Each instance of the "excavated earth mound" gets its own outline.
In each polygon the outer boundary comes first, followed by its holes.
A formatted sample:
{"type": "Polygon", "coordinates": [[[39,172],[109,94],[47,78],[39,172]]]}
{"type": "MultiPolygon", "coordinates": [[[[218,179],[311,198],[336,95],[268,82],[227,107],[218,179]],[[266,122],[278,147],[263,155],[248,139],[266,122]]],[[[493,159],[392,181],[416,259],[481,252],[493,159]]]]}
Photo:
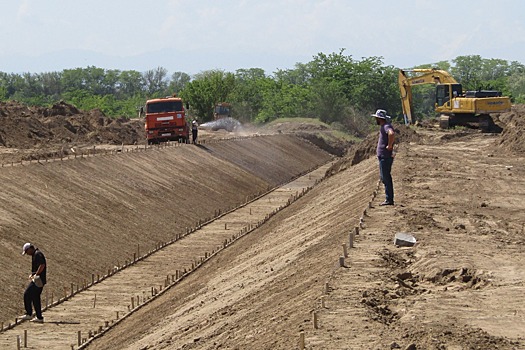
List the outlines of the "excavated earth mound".
{"type": "Polygon", "coordinates": [[[105,116],[103,112],[97,109],[89,111],[81,111],[74,106],[63,102],[57,103],[50,108],[26,106],[15,101],[0,102],[0,145],[5,147],[21,149],[38,148],[68,145],[88,144],[92,145],[99,144],[136,144],[144,141],[143,123],[138,120],[116,119],[105,116]]]}
{"type": "Polygon", "coordinates": [[[515,153],[523,154],[525,151],[525,105],[522,104],[513,106],[511,112],[500,114],[499,119],[505,126],[500,138],[497,142],[501,149],[515,153]]]}

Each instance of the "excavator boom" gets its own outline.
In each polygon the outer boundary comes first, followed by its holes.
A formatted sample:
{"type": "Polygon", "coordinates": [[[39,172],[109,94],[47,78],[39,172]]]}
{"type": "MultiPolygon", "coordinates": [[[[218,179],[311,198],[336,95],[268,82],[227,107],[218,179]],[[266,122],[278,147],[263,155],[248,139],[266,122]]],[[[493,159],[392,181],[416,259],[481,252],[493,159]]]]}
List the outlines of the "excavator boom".
{"type": "Polygon", "coordinates": [[[457,84],[457,82],[447,71],[432,69],[414,69],[410,70],[399,70],[399,75],[398,80],[401,96],[401,100],[405,123],[413,124],[415,120],[412,109],[412,86],[428,84],[457,84]],[[412,75],[414,73],[418,73],[420,74],[412,75]],[[406,73],[412,73],[409,75],[406,73]]]}

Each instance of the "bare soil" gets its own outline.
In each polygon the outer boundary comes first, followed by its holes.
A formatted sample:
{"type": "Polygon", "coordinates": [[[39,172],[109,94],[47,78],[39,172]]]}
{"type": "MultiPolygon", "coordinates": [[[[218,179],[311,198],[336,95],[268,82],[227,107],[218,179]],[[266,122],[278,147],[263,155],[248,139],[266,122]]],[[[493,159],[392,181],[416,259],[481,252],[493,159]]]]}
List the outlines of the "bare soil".
{"type": "Polygon", "coordinates": [[[30,261],[21,255],[20,247],[28,240],[44,251],[50,263],[48,292],[56,296],[63,295],[63,286],[69,287],[71,283],[82,285],[84,280],[91,280],[91,274],[105,274],[108,270],[132,258],[138,244],[143,252],[212,216],[219,210],[224,212],[267,190],[287,181],[330,160],[332,156],[299,138],[278,135],[209,143],[199,146],[181,144],[166,148],[132,148],[133,152],[118,153],[43,163],[35,163],[1,168],[0,177],[3,187],[0,197],[0,264],[5,272],[0,277],[0,322],[14,322],[14,317],[21,314],[21,296],[25,287],[30,261]]]}
{"type": "Polygon", "coordinates": [[[132,349],[298,349],[300,332],[305,331],[306,349],[525,349],[525,308],[522,302],[524,282],[525,173],[524,158],[510,153],[500,146],[502,135],[420,130],[419,142],[406,142],[399,148],[394,168],[397,203],[396,207],[380,207],[381,195],[374,197],[371,208],[362,216],[377,185],[377,166],[373,158],[342,168],[303,198],[274,217],[255,234],[244,239],[165,296],[151,304],[95,342],[93,349],[117,347],[132,349]],[[365,221],[344,268],[338,266],[342,243],[347,242],[349,232],[358,226],[361,216],[365,221]],[[419,243],[413,248],[398,248],[392,244],[396,232],[406,232],[414,235],[419,243]],[[312,329],[313,311],[318,317],[318,329],[312,329]]]}
{"type": "MultiPolygon", "coordinates": [[[[506,126],[499,136],[467,130],[443,131],[431,128],[410,129],[397,126],[400,143],[394,165],[395,207],[381,207],[381,186],[378,195],[378,170],[373,155],[375,136],[371,136],[326,173],[330,176],[297,201],[272,217],[264,225],[224,250],[183,281],[126,319],[90,345],[94,349],[299,349],[299,334],[304,331],[306,349],[525,349],[525,305],[522,301],[525,276],[525,159],[522,154],[524,126],[523,106],[514,106],[513,111],[498,118],[506,126]],[[394,234],[400,232],[412,234],[419,242],[413,247],[401,248],[393,245],[394,234]],[[343,268],[338,265],[350,232],[361,224],[361,228],[343,268]],[[313,327],[314,312],[319,326],[313,327]]],[[[144,151],[1,169],[0,176],[3,184],[0,229],[1,296],[0,319],[8,320],[21,312],[21,295],[29,262],[18,254],[23,241],[32,241],[42,248],[50,260],[50,290],[57,294],[72,281],[78,283],[131,257],[138,244],[145,250],[220,210],[238,205],[250,197],[330,160],[330,155],[304,140],[283,134],[144,151]]],[[[55,338],[60,329],[60,322],[41,325],[23,324],[30,333],[33,326],[55,338]]],[[[52,312],[72,318],[66,303],[52,312]]]]}

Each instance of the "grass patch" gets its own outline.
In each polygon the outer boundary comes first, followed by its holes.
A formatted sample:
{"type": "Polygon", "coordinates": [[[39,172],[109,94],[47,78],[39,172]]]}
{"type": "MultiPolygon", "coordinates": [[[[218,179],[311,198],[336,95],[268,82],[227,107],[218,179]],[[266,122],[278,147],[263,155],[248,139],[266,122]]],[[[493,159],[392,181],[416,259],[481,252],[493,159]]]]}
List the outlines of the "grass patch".
{"type": "Polygon", "coordinates": [[[292,123],[296,124],[301,123],[305,123],[314,125],[323,126],[327,128],[331,127],[327,124],[323,122],[318,119],[312,118],[298,117],[294,117],[296,118],[279,118],[272,121],[265,125],[269,126],[286,123],[292,123]]]}
{"type": "Polygon", "coordinates": [[[312,118],[296,117],[298,118],[279,118],[268,123],[264,126],[271,128],[274,127],[278,127],[283,124],[288,124],[290,130],[299,130],[294,127],[294,125],[305,124],[314,126],[312,129],[303,131],[315,135],[329,143],[337,142],[354,143],[361,141],[361,139],[343,130],[341,125],[336,123],[332,125],[323,122],[318,119],[312,118]]]}

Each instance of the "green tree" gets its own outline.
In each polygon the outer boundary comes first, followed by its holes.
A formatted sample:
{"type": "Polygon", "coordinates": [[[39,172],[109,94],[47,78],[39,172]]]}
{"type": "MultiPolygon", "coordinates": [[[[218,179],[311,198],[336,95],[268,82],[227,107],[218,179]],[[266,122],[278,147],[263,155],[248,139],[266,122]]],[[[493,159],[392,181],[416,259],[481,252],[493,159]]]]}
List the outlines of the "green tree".
{"type": "MultiPolygon", "coordinates": [[[[368,111],[380,108],[386,109],[391,113],[399,114],[401,107],[399,101],[399,93],[397,85],[397,69],[391,66],[385,67],[381,57],[376,57],[364,58],[360,61],[356,61],[350,56],[344,55],[344,50],[340,50],[340,52],[327,55],[323,53],[316,55],[308,65],[312,82],[322,80],[335,81],[348,102],[348,106],[355,110],[368,111]]],[[[314,94],[319,92],[313,91],[314,94]]]]}
{"type": "Polygon", "coordinates": [[[349,103],[348,99],[344,96],[343,90],[338,81],[325,78],[315,81],[312,85],[312,107],[314,115],[319,117],[320,120],[326,123],[343,122],[346,115],[345,112],[349,103]]]}
{"type": "Polygon", "coordinates": [[[182,72],[176,72],[172,74],[168,89],[170,91],[177,94],[184,89],[185,86],[191,81],[191,77],[189,74],[182,72]]]}
{"type": "Polygon", "coordinates": [[[59,72],[47,72],[39,75],[39,79],[41,83],[42,87],[42,93],[47,96],[49,101],[51,102],[60,100],[61,95],[62,91],[62,74],[59,72]]]}
{"type": "Polygon", "coordinates": [[[263,95],[262,107],[256,118],[256,122],[267,122],[279,118],[285,118],[307,116],[310,109],[310,103],[311,99],[310,88],[281,81],[269,81],[264,84],[262,95],[263,95]]]}
{"type": "Polygon", "coordinates": [[[145,95],[145,82],[141,73],[137,71],[131,70],[126,71],[122,71],[119,76],[118,90],[117,95],[122,99],[128,98],[139,95],[145,95]]]}
{"type": "Polygon", "coordinates": [[[162,67],[157,67],[156,69],[150,70],[143,73],[143,77],[147,94],[151,97],[161,97],[167,95],[167,88],[168,84],[167,77],[167,70],[162,67]]]}
{"type": "Polygon", "coordinates": [[[233,73],[227,72],[220,70],[211,70],[198,73],[192,81],[187,84],[180,94],[183,99],[190,104],[193,112],[203,121],[210,121],[213,117],[213,109],[216,103],[227,101],[235,86],[235,77],[233,73]]]}
{"type": "Polygon", "coordinates": [[[235,72],[235,86],[230,97],[230,101],[233,107],[233,116],[238,119],[244,121],[254,121],[256,117],[262,109],[263,93],[266,83],[273,78],[267,77],[263,69],[257,68],[251,68],[249,69],[240,69],[235,72]]]}
{"type": "Polygon", "coordinates": [[[478,55],[473,55],[471,56],[459,56],[452,60],[454,64],[450,72],[463,87],[463,89],[468,90],[476,90],[478,86],[480,81],[479,77],[481,72],[482,58],[478,55]]]}
{"type": "Polygon", "coordinates": [[[516,72],[511,75],[508,80],[508,87],[511,94],[513,98],[516,103],[525,103],[525,71],[523,72],[516,72]]]}

